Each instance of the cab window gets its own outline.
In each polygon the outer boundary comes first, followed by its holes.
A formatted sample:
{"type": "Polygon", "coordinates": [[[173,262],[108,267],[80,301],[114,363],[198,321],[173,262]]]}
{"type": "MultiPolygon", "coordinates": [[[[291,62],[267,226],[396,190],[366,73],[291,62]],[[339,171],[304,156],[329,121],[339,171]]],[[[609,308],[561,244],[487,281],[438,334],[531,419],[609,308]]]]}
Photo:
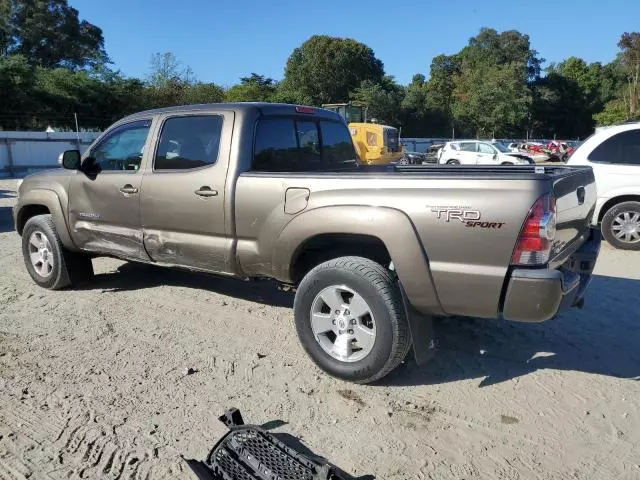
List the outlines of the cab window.
{"type": "Polygon", "coordinates": [[[148,135],[151,123],[151,120],[145,120],[131,123],[120,126],[110,133],[93,148],[87,157],[84,162],[84,168],[93,172],[112,171],[129,171],[134,172],[139,170],[144,152],[144,148],[148,135]]]}
{"type": "Polygon", "coordinates": [[[220,115],[198,115],[196,116],[172,117],[167,119],[163,125],[154,162],[154,170],[186,170],[210,166],[216,163],[218,156],[223,119],[220,115]]]}

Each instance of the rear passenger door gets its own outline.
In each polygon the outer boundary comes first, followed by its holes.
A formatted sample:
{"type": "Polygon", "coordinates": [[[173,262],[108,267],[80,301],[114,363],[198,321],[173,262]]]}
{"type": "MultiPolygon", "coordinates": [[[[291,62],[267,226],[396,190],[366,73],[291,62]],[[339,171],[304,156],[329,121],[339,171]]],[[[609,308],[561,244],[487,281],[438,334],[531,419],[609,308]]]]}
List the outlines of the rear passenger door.
{"type": "Polygon", "coordinates": [[[462,165],[471,165],[477,163],[476,154],[476,142],[460,142],[460,149],[459,153],[457,157],[462,165]]]}
{"type": "Polygon", "coordinates": [[[141,193],[141,203],[144,246],[152,260],[160,263],[190,267],[200,270],[219,273],[231,273],[233,268],[230,235],[225,226],[225,188],[234,116],[233,112],[207,112],[199,111],[192,114],[168,115],[161,117],[158,136],[151,163],[143,178],[141,193]]]}

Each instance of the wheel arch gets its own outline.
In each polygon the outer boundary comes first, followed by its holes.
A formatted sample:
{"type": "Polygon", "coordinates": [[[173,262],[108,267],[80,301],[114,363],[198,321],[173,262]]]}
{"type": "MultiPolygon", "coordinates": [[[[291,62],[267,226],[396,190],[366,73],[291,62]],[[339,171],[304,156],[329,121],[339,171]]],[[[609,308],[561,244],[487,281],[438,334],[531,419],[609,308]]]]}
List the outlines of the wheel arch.
{"type": "Polygon", "coordinates": [[[77,250],[72,240],[60,200],[57,194],[50,190],[36,189],[26,192],[19,200],[19,206],[16,212],[15,223],[17,233],[21,235],[27,221],[34,216],[42,214],[50,214],[61,242],[65,247],[71,250],[77,250]]]}
{"type": "Polygon", "coordinates": [[[640,195],[632,194],[626,195],[621,195],[611,198],[604,203],[598,212],[597,223],[600,224],[603,218],[610,209],[621,203],[631,201],[640,202],[640,195]]]}
{"type": "Polygon", "coordinates": [[[403,212],[391,208],[366,206],[333,206],[314,209],[299,215],[290,222],[281,233],[275,245],[272,261],[274,278],[289,283],[295,283],[302,272],[309,268],[311,262],[304,260],[308,258],[329,260],[326,253],[316,257],[307,253],[314,250],[326,251],[327,241],[338,240],[337,244],[340,248],[327,250],[336,256],[355,255],[367,258],[374,257],[374,262],[380,259],[393,261],[395,270],[412,305],[422,312],[437,314],[443,313],[428,264],[428,259],[412,222],[403,212]],[[363,246],[368,246],[373,250],[361,251],[363,246]],[[354,253],[354,248],[360,248],[359,253],[354,253]]]}

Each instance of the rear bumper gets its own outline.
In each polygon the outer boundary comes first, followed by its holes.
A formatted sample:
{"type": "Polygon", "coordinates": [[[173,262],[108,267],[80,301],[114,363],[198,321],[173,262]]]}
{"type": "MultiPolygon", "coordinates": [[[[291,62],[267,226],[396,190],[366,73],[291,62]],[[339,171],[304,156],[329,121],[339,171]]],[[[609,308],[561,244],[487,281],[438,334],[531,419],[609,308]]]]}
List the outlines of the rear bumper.
{"type": "Polygon", "coordinates": [[[588,240],[562,266],[555,270],[543,269],[515,269],[511,274],[504,299],[502,317],[508,320],[524,322],[542,322],[553,318],[558,312],[581,304],[586,289],[591,280],[591,276],[600,249],[601,237],[599,230],[591,229],[591,234],[588,240]]]}

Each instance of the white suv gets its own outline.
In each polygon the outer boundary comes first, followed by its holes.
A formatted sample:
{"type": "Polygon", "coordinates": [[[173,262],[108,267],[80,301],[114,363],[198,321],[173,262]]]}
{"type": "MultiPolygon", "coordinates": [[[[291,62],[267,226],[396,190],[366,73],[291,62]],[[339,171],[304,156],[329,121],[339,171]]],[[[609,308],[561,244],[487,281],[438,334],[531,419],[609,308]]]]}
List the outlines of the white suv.
{"type": "Polygon", "coordinates": [[[605,128],[596,132],[577,148],[568,160],[567,165],[588,165],[592,167],[597,185],[598,197],[592,223],[601,225],[602,234],[608,242],[616,248],[634,250],[640,250],[640,121],[605,128]]]}
{"type": "Polygon", "coordinates": [[[478,164],[495,165],[526,165],[535,163],[529,155],[519,152],[513,152],[505,146],[499,143],[495,143],[473,140],[449,141],[444,146],[438,153],[438,161],[440,164],[457,165],[474,165],[478,164]]]}

